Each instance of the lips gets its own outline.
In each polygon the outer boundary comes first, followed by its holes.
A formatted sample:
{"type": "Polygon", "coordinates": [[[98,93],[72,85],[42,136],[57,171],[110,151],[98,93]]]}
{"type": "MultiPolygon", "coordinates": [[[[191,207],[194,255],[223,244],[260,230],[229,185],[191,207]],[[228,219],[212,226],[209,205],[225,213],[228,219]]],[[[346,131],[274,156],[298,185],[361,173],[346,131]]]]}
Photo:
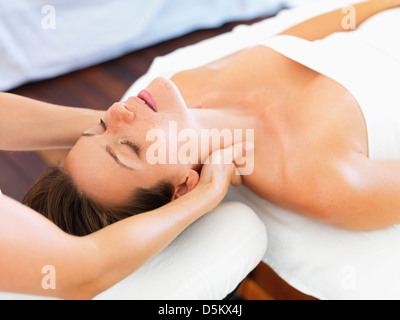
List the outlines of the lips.
{"type": "Polygon", "coordinates": [[[148,91],[144,90],[140,91],[137,97],[145,102],[147,106],[155,112],[157,112],[157,107],[155,102],[152,96],[148,91]]]}

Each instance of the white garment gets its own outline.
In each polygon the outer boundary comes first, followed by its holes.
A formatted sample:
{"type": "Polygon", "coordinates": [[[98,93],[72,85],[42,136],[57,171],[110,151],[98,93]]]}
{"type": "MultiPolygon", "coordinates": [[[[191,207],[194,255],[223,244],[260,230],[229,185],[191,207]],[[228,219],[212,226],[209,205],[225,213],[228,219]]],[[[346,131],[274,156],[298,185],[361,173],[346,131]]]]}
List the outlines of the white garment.
{"type": "Polygon", "coordinates": [[[279,36],[266,39],[260,43],[277,51],[283,55],[312,69],[336,81],[348,89],[359,103],[366,122],[368,133],[369,157],[374,160],[400,160],[400,44],[398,40],[400,35],[400,7],[380,13],[369,20],[356,31],[335,33],[321,40],[312,42],[290,36],[279,36]]]}

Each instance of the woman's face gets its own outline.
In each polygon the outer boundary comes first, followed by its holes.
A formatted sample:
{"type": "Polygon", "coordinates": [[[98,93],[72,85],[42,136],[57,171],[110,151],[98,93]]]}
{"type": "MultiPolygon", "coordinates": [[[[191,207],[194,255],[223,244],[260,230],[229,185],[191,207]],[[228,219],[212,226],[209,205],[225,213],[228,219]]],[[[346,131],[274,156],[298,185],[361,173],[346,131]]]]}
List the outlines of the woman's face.
{"type": "Polygon", "coordinates": [[[175,121],[178,130],[189,127],[191,122],[187,108],[178,90],[172,82],[163,78],[157,78],[137,97],[130,97],[126,102],[113,104],[98,125],[86,131],[69,153],[65,163],[65,169],[72,178],[78,189],[87,196],[106,205],[120,205],[129,199],[133,191],[139,187],[146,188],[153,187],[162,180],[167,180],[176,186],[184,182],[187,178],[188,173],[193,174],[192,165],[150,163],[147,158],[147,150],[155,142],[146,140],[148,132],[153,129],[161,129],[166,134],[166,150],[170,150],[168,146],[169,121],[175,121]]]}

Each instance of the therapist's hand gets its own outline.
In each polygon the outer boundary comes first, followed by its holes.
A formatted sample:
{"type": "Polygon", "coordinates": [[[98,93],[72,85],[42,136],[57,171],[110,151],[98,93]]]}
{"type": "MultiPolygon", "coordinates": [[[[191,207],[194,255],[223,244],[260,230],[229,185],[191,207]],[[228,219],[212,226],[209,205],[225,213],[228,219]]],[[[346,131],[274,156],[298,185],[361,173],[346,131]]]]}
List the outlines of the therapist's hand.
{"type": "Polygon", "coordinates": [[[221,201],[227,192],[230,184],[237,186],[242,183],[242,177],[240,174],[240,168],[235,163],[243,163],[243,158],[249,155],[253,150],[253,145],[249,143],[245,144],[243,143],[239,143],[225,149],[214,151],[203,165],[198,186],[207,185],[214,189],[215,197],[221,201]]]}

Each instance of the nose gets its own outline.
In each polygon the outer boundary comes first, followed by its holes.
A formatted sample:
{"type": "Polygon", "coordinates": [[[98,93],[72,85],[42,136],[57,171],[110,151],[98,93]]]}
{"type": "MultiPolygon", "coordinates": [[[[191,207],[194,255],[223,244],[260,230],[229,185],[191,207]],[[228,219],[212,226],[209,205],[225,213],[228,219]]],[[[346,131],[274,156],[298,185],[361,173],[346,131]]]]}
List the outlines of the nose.
{"type": "Polygon", "coordinates": [[[135,114],[134,110],[125,103],[123,102],[118,102],[113,104],[110,110],[110,115],[113,119],[115,123],[125,122],[126,123],[131,123],[133,122],[135,118],[135,114]]]}

